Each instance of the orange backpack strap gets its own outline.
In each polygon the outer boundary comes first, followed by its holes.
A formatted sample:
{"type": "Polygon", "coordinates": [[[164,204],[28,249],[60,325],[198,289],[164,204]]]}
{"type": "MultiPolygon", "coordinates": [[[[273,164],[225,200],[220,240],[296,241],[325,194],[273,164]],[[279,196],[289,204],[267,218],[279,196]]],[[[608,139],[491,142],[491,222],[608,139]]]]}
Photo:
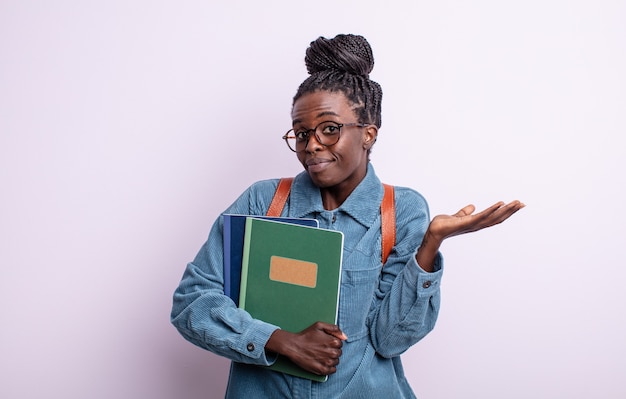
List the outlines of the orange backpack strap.
{"type": "Polygon", "coordinates": [[[393,185],[383,184],[384,188],[384,196],[381,205],[381,219],[382,241],[382,263],[384,265],[396,241],[396,223],[395,206],[394,189],[393,185]]]}
{"type": "Polygon", "coordinates": [[[286,201],[289,196],[291,185],[293,181],[293,178],[281,178],[277,187],[276,191],[268,209],[266,216],[271,216],[278,217],[280,216],[285,205],[286,201]]]}
{"type": "MultiPolygon", "coordinates": [[[[381,204],[382,256],[383,266],[386,261],[395,243],[396,224],[395,211],[394,187],[391,185],[383,184],[384,188],[384,195],[381,204]]],[[[265,216],[280,216],[290,192],[291,185],[294,178],[281,178],[277,187],[276,191],[265,216]]]]}

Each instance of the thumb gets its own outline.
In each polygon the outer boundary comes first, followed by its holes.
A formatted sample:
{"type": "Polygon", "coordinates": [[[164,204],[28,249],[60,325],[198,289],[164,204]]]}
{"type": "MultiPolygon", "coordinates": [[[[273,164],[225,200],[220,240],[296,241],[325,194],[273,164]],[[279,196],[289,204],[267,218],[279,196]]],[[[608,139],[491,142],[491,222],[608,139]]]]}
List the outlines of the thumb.
{"type": "Polygon", "coordinates": [[[340,330],[338,326],[334,325],[329,325],[331,326],[325,327],[323,328],[324,332],[337,338],[341,340],[347,340],[348,337],[340,330]]]}
{"type": "Polygon", "coordinates": [[[475,206],[471,204],[469,204],[463,208],[455,214],[452,216],[460,217],[470,215],[475,211],[475,206]]]}

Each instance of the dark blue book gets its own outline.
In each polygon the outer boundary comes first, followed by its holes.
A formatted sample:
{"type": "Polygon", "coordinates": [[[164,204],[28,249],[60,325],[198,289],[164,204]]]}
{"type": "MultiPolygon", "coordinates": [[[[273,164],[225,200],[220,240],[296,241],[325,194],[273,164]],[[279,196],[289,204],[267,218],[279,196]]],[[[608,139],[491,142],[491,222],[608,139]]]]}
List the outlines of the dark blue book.
{"type": "Polygon", "coordinates": [[[319,227],[319,222],[315,219],[278,217],[224,214],[223,216],[224,254],[224,293],[228,296],[239,306],[242,260],[243,254],[246,219],[250,217],[272,220],[288,223],[311,227],[319,227]]]}

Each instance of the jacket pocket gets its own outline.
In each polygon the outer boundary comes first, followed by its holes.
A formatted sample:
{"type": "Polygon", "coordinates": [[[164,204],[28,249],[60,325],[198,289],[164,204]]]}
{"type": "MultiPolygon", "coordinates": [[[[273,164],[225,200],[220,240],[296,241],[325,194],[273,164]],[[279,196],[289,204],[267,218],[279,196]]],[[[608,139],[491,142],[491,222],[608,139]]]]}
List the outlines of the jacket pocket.
{"type": "Polygon", "coordinates": [[[354,341],[359,339],[368,334],[368,330],[366,322],[369,311],[373,301],[374,291],[377,286],[380,273],[380,267],[370,268],[371,269],[359,270],[348,269],[342,271],[342,281],[341,286],[338,325],[347,336],[349,341],[354,341]]]}

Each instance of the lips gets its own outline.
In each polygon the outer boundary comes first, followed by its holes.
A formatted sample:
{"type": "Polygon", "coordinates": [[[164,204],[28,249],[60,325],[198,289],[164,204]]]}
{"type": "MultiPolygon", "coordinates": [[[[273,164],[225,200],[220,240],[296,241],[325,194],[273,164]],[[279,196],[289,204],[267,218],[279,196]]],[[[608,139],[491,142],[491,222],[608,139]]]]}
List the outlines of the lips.
{"type": "Polygon", "coordinates": [[[330,162],[329,160],[318,158],[311,158],[306,161],[306,165],[308,166],[315,165],[323,163],[330,162]]]}
{"type": "Polygon", "coordinates": [[[318,172],[326,168],[332,161],[333,160],[318,158],[311,158],[306,161],[307,170],[310,172],[318,172]]]}

